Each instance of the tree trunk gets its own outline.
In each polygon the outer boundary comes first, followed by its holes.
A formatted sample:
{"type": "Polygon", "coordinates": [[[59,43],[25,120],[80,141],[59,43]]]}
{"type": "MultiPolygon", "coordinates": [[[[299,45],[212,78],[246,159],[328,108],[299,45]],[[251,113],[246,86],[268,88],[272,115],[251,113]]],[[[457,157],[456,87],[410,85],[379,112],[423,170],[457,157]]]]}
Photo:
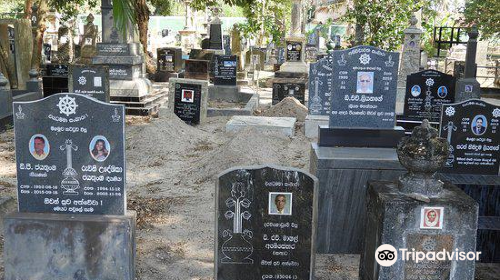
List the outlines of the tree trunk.
{"type": "Polygon", "coordinates": [[[153,59],[149,54],[147,49],[148,43],[148,26],[150,14],[149,8],[147,6],[146,0],[135,0],[134,3],[136,16],[136,20],[138,28],[139,34],[139,39],[142,45],[146,61],[146,67],[147,73],[152,74],[156,73],[156,68],[153,59]]]}
{"type": "Polygon", "coordinates": [[[13,87],[17,87],[17,84],[12,82],[10,78],[11,77],[15,77],[15,71],[14,66],[9,60],[9,55],[7,50],[0,43],[0,70],[10,83],[11,88],[13,87]],[[1,70],[4,69],[3,71],[1,70]]]}
{"type": "Polygon", "coordinates": [[[31,17],[32,10],[31,8],[33,4],[33,0],[26,0],[25,3],[24,18],[26,19],[30,19],[31,17]]]}
{"type": "Polygon", "coordinates": [[[33,36],[33,50],[31,64],[31,69],[39,69],[41,64],[41,55],[43,47],[43,38],[46,27],[45,23],[48,11],[47,0],[39,0],[37,4],[38,4],[38,15],[37,13],[38,21],[38,25],[35,30],[33,36]]]}

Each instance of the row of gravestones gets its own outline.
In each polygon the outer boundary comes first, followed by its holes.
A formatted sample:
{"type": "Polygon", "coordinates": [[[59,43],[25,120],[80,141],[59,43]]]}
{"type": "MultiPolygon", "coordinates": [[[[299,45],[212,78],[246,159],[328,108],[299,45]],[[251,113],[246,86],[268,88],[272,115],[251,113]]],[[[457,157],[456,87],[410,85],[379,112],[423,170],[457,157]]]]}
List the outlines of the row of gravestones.
{"type": "MultiPolygon", "coordinates": [[[[404,134],[404,129],[396,126],[396,115],[395,111],[396,99],[397,69],[398,53],[386,52],[376,48],[362,46],[342,51],[335,51],[311,66],[309,80],[310,96],[308,105],[310,115],[329,115],[329,126],[320,126],[318,142],[320,146],[395,147],[404,134]]],[[[440,125],[440,135],[448,140],[451,145],[451,155],[443,172],[494,175],[499,173],[499,134],[498,130],[500,111],[498,107],[479,100],[471,100],[460,103],[454,103],[455,84],[456,80],[451,76],[432,69],[408,75],[407,81],[403,120],[418,123],[425,119],[440,125]]]]}
{"type": "MultiPolygon", "coordinates": [[[[15,102],[15,130],[19,212],[7,216],[4,222],[5,234],[5,279],[31,279],[35,272],[40,279],[74,279],[134,279],[135,216],[126,210],[126,176],[124,130],[124,106],[112,105],[79,94],[57,94],[35,102],[15,102]],[[66,262],[53,262],[61,256],[65,256],[66,262]]],[[[314,279],[315,242],[318,198],[317,193],[318,180],[313,176],[298,169],[267,166],[230,169],[219,175],[216,190],[215,277],[220,280],[237,279],[243,280],[266,279],[314,279]]],[[[402,197],[396,207],[391,200],[372,199],[375,206],[368,207],[374,218],[380,210],[394,221],[405,221],[391,215],[396,215],[403,205],[412,226],[380,231],[383,239],[366,245],[361,264],[361,279],[373,274],[398,279],[415,277],[424,271],[435,279],[470,279],[474,273],[474,263],[455,260],[440,263],[411,261],[399,263],[390,269],[385,261],[392,261],[385,249],[383,258],[374,246],[382,241],[390,241],[402,248],[409,246],[423,238],[436,245],[418,249],[430,252],[437,248],[452,252],[462,244],[460,248],[474,251],[474,243],[470,237],[476,235],[474,226],[463,228],[452,225],[458,215],[472,226],[477,218],[477,205],[454,187],[433,178],[433,170],[419,171],[415,161],[428,161],[435,169],[446,160],[446,140],[437,140],[437,133],[425,123],[416,129],[413,137],[404,140],[398,150],[403,165],[410,164],[410,172],[399,181],[403,188],[421,188],[421,184],[413,185],[412,181],[426,180],[426,186],[437,184],[435,196],[430,195],[430,201],[418,201],[394,191],[395,183],[373,182],[369,183],[370,196],[379,192],[402,197]],[[421,150],[428,151],[422,157],[412,158],[415,145],[421,150]],[[442,208],[449,198],[455,204],[442,208]]],[[[449,106],[458,110],[451,116],[465,121],[460,112],[468,110],[465,103],[462,108],[449,106]]],[[[375,229],[385,222],[370,220],[366,229],[375,229]]],[[[367,240],[374,237],[378,230],[367,234],[367,240]]]]}

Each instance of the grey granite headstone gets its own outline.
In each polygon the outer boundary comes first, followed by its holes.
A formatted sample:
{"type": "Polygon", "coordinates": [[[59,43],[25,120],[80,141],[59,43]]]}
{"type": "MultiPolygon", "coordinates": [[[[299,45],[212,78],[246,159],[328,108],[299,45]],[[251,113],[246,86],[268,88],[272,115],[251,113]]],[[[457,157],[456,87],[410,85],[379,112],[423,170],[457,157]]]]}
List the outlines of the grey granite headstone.
{"type": "Polygon", "coordinates": [[[333,52],[333,94],[331,102],[330,127],[373,128],[380,128],[393,129],[396,121],[395,107],[396,101],[396,93],[399,53],[393,52],[387,52],[377,48],[369,46],[359,46],[346,50],[333,52]]]}
{"type": "Polygon", "coordinates": [[[454,102],[455,96],[455,79],[453,76],[434,70],[426,70],[421,72],[415,73],[407,76],[406,81],[405,103],[403,117],[408,120],[421,121],[425,118],[435,122],[439,122],[442,105],[446,105],[454,102]]]}
{"type": "Polygon", "coordinates": [[[329,115],[330,110],[331,106],[330,100],[331,100],[333,84],[333,70],[327,58],[323,58],[316,63],[310,64],[309,81],[309,94],[308,107],[310,115],[329,115]]]}
{"type": "Polygon", "coordinates": [[[500,130],[500,107],[480,100],[469,100],[460,103],[444,105],[441,113],[440,132],[440,136],[447,139],[450,146],[450,154],[444,167],[440,172],[466,174],[500,175],[500,130]]]}
{"type": "Polygon", "coordinates": [[[216,192],[215,280],[293,279],[312,280],[314,276],[316,211],[317,199],[316,195],[317,179],[313,176],[298,169],[269,166],[256,166],[229,169],[218,176],[216,192]]]}
{"type": "Polygon", "coordinates": [[[76,94],[80,94],[95,98],[100,101],[109,102],[110,98],[109,75],[109,67],[105,66],[89,65],[70,65],[69,74],[69,91],[76,94]]]}
{"type": "Polygon", "coordinates": [[[123,215],[125,211],[125,181],[124,110],[123,106],[107,104],[83,95],[73,94],[57,94],[41,100],[32,102],[14,102],[14,124],[15,132],[19,212],[80,214],[100,214],[123,215]]]}

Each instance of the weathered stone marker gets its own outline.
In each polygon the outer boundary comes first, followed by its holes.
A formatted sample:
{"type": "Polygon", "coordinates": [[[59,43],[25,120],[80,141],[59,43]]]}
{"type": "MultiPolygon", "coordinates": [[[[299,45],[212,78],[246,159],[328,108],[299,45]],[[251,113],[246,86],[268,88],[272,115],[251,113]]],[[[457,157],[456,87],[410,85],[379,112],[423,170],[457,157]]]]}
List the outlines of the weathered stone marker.
{"type": "Polygon", "coordinates": [[[405,137],[400,143],[397,150],[400,163],[409,171],[396,182],[386,181],[369,181],[367,195],[367,217],[365,241],[360,264],[360,280],[375,279],[435,279],[439,280],[452,279],[474,279],[477,222],[478,216],[478,204],[452,183],[444,183],[436,177],[436,172],[445,162],[448,157],[448,144],[445,138],[437,138],[437,130],[430,127],[428,121],[424,120],[421,125],[414,129],[411,137],[405,137]],[[445,259],[417,259],[409,254],[417,252],[426,254],[434,252],[435,258],[440,256],[436,254],[441,252],[445,259]],[[465,252],[468,259],[462,260],[445,258],[453,253],[456,258],[459,252],[465,252]]]}
{"type": "Polygon", "coordinates": [[[266,166],[256,166],[230,169],[219,175],[216,191],[216,214],[215,279],[219,280],[292,279],[312,280],[314,276],[314,265],[315,255],[314,251],[316,214],[316,196],[317,178],[297,169],[266,166]]]}
{"type": "Polygon", "coordinates": [[[441,114],[440,136],[446,139],[450,145],[450,154],[443,169],[440,171],[450,173],[469,174],[500,175],[499,171],[500,149],[500,107],[485,102],[480,100],[469,100],[460,103],[444,105],[441,114]]]}
{"type": "Polygon", "coordinates": [[[135,237],[135,211],[126,211],[125,186],[124,106],[107,104],[79,94],[57,94],[36,102],[14,102],[14,121],[15,127],[17,175],[18,179],[18,204],[19,212],[7,215],[4,220],[4,260],[6,280],[29,279],[134,279],[135,237]]]}
{"type": "Polygon", "coordinates": [[[109,71],[109,67],[105,66],[91,65],[69,65],[69,92],[80,94],[95,98],[100,101],[109,102],[110,100],[109,71]]]}

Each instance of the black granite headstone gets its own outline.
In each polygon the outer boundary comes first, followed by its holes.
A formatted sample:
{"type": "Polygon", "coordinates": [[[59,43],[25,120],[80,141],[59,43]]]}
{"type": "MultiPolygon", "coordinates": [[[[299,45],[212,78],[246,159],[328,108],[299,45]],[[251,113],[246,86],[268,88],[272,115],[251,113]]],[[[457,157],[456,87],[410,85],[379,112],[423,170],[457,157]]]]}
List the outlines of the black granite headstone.
{"type": "Polygon", "coordinates": [[[107,66],[91,65],[70,65],[70,74],[69,91],[76,94],[80,94],[95,98],[100,101],[109,102],[110,98],[109,73],[109,69],[107,66]]]}
{"type": "Polygon", "coordinates": [[[285,169],[277,167],[257,167],[231,169],[219,175],[216,191],[216,242],[215,267],[217,280],[295,279],[310,280],[314,277],[316,207],[316,199],[317,178],[297,169],[285,169]]]}
{"type": "Polygon", "coordinates": [[[47,64],[42,74],[42,80],[43,94],[45,98],[52,95],[58,93],[68,92],[68,65],[62,64],[47,64]]]}
{"type": "Polygon", "coordinates": [[[43,46],[44,50],[44,54],[46,58],[47,61],[51,61],[52,45],[47,43],[44,43],[43,46]]]}
{"type": "Polygon", "coordinates": [[[212,23],[211,25],[210,23],[210,28],[209,49],[222,49],[222,43],[223,45],[222,38],[222,25],[219,23],[212,23]]]}
{"type": "Polygon", "coordinates": [[[305,104],[305,89],[307,81],[306,79],[299,79],[295,82],[290,82],[290,79],[275,79],[273,83],[272,106],[278,103],[287,97],[293,97],[300,101],[303,104],[305,104]]]}
{"type": "Polygon", "coordinates": [[[421,121],[424,119],[434,122],[438,122],[440,118],[440,114],[442,106],[454,102],[455,90],[455,85],[456,81],[454,77],[438,71],[432,70],[426,70],[421,72],[411,74],[407,76],[404,111],[403,115],[405,119],[415,121],[421,121]]]}
{"type": "Polygon", "coordinates": [[[216,55],[214,58],[214,84],[219,85],[236,86],[237,62],[237,57],[228,55],[216,55]]]}
{"type": "Polygon", "coordinates": [[[396,121],[395,108],[396,102],[397,80],[399,53],[393,52],[387,52],[377,48],[368,46],[359,46],[351,49],[333,52],[333,94],[331,102],[330,127],[367,128],[378,128],[393,129],[396,121]]]}
{"type": "Polygon", "coordinates": [[[174,106],[174,112],[180,119],[189,124],[199,124],[201,116],[201,92],[202,88],[200,84],[178,83],[175,85],[174,106]]]}
{"type": "Polygon", "coordinates": [[[480,100],[469,100],[459,103],[444,105],[441,113],[440,132],[440,136],[447,139],[450,144],[450,155],[444,167],[440,172],[466,174],[499,175],[500,145],[500,107],[485,102],[480,100]]]}
{"type": "Polygon", "coordinates": [[[286,61],[289,62],[300,62],[302,57],[301,57],[303,45],[302,42],[291,41],[287,41],[286,45],[287,50],[286,51],[286,61]]]}
{"type": "Polygon", "coordinates": [[[104,103],[83,95],[73,94],[57,94],[41,100],[30,102],[15,102],[14,124],[15,130],[19,212],[80,214],[98,214],[121,215],[125,214],[125,181],[124,106],[104,103]]]}
{"type": "Polygon", "coordinates": [[[330,111],[330,101],[332,93],[333,83],[332,84],[333,76],[333,70],[327,58],[323,58],[316,63],[312,63],[310,66],[309,79],[309,99],[308,104],[309,114],[314,115],[328,115],[330,111]]]}

